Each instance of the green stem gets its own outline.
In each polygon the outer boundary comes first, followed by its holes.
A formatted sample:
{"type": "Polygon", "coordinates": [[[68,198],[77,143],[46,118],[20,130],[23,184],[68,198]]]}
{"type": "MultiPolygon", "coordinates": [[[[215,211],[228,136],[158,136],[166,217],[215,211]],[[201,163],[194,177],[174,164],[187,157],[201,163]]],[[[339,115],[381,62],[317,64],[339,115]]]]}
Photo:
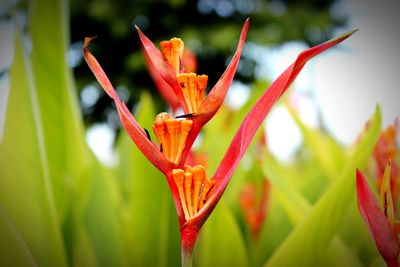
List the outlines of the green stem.
{"type": "Polygon", "coordinates": [[[181,247],[181,253],[182,267],[192,267],[193,259],[193,250],[188,249],[183,247],[181,247]]]}

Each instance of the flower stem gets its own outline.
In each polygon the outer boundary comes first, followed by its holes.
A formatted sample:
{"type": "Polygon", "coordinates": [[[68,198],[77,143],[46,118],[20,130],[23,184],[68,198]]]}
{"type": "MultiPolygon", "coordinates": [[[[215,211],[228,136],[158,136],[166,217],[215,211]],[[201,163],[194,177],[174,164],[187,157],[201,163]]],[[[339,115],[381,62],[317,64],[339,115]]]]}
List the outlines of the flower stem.
{"type": "Polygon", "coordinates": [[[193,251],[189,249],[185,249],[184,247],[181,247],[181,253],[182,267],[192,267],[193,257],[193,251]]]}
{"type": "Polygon", "coordinates": [[[182,267],[192,267],[193,257],[193,250],[197,237],[198,232],[199,228],[193,227],[188,226],[186,227],[181,228],[181,253],[182,267]]]}

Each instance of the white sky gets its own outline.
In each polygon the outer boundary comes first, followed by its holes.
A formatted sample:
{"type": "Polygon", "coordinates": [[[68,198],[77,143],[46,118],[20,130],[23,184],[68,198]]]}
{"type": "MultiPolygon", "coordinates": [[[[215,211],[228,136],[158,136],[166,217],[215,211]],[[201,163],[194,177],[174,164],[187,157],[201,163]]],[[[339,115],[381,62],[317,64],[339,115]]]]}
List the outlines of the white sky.
{"type": "Polygon", "coordinates": [[[400,31],[398,27],[399,22],[400,2],[383,0],[379,1],[363,0],[342,1],[345,9],[349,11],[351,18],[350,24],[347,30],[358,29],[360,30],[344,42],[345,50],[328,53],[323,59],[316,61],[313,67],[316,95],[322,110],[322,114],[330,130],[340,141],[348,143],[354,140],[366,121],[374,111],[376,102],[381,105],[383,118],[383,126],[385,127],[394,121],[396,116],[400,115],[399,95],[400,85],[400,31]]]}

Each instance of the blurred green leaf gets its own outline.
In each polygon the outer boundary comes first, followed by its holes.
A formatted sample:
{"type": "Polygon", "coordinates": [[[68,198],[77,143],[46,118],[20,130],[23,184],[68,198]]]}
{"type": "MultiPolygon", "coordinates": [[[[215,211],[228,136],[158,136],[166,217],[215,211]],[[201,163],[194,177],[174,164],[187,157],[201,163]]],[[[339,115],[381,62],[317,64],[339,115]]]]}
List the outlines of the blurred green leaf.
{"type": "Polygon", "coordinates": [[[94,177],[90,195],[87,204],[85,215],[85,224],[89,238],[93,247],[93,251],[96,256],[98,266],[127,266],[127,259],[125,254],[124,245],[122,240],[123,234],[120,221],[119,212],[120,214],[117,188],[115,178],[107,172],[99,165],[93,172],[94,177]]]}
{"type": "Polygon", "coordinates": [[[329,177],[331,181],[335,180],[342,167],[345,162],[345,154],[342,147],[332,137],[321,131],[316,129],[311,128],[306,126],[296,112],[292,107],[288,106],[288,109],[295,122],[300,129],[303,135],[305,142],[306,146],[310,149],[317,160],[318,165],[323,169],[327,177],[329,177]]]}
{"type": "Polygon", "coordinates": [[[43,126],[44,140],[49,162],[49,171],[55,196],[57,212],[62,223],[64,220],[68,203],[69,194],[66,180],[70,179],[74,186],[80,188],[83,181],[82,172],[92,164],[85,140],[83,124],[82,125],[79,103],[67,59],[67,54],[69,43],[69,2],[65,0],[37,0],[30,1],[28,31],[32,39],[32,68],[37,94],[38,102],[42,111],[41,121],[43,126]]]}
{"type": "Polygon", "coordinates": [[[1,190],[0,203],[12,218],[31,251],[38,265],[45,266],[66,266],[67,262],[55,202],[49,173],[48,158],[44,138],[43,125],[41,120],[43,111],[39,105],[37,91],[34,81],[31,62],[24,47],[19,31],[16,35],[14,61],[10,71],[10,78],[11,86],[3,140],[0,146],[0,186],[1,190]]]}
{"type": "Polygon", "coordinates": [[[249,261],[245,245],[237,224],[229,209],[223,201],[221,201],[216,208],[201,230],[199,239],[195,248],[194,262],[196,266],[219,266],[223,267],[228,266],[236,266],[244,267],[249,266],[249,261]]]}
{"type": "Polygon", "coordinates": [[[360,168],[365,165],[370,155],[374,145],[378,137],[381,125],[381,119],[380,110],[378,106],[368,129],[363,133],[362,138],[348,160],[348,164],[339,177],[324,195],[317,203],[307,218],[298,225],[265,265],[266,267],[281,266],[315,266],[322,260],[321,257],[325,252],[333,237],[337,233],[338,229],[346,214],[349,203],[354,199],[355,189],[354,175],[356,167],[360,168]]]}
{"type": "MultiPolygon", "coordinates": [[[[267,150],[264,154],[264,157],[266,164],[263,165],[263,170],[268,180],[272,182],[273,189],[276,193],[278,198],[292,222],[293,224],[298,225],[309,214],[313,207],[309,203],[300,193],[298,189],[292,184],[290,180],[296,179],[302,179],[302,177],[298,177],[288,168],[277,161],[267,150]]],[[[335,237],[326,251],[324,264],[328,264],[330,266],[343,266],[343,264],[348,264],[348,266],[362,266],[356,257],[356,256],[349,248],[339,237],[335,237]]]]}
{"type": "Polygon", "coordinates": [[[37,264],[24,240],[18,230],[11,218],[7,214],[5,210],[0,206],[0,237],[1,235],[0,244],[0,266],[37,266],[37,264]]]}
{"type": "MultiPolygon", "coordinates": [[[[310,212],[311,208],[309,204],[303,197],[299,192],[297,188],[291,183],[294,175],[287,166],[282,165],[267,151],[263,152],[263,157],[265,164],[262,165],[262,169],[266,178],[270,181],[272,185],[272,189],[276,192],[277,197],[286,211],[293,224],[297,224],[301,222],[307,215],[310,212]]],[[[296,177],[297,179],[300,177],[296,177]]]]}

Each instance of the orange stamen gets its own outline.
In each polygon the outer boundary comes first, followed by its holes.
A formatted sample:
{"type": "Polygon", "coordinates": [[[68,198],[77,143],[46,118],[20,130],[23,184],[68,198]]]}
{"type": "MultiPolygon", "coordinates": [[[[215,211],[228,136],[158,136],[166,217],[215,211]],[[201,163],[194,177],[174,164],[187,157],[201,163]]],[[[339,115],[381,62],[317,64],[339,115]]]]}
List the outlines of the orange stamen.
{"type": "Polygon", "coordinates": [[[204,99],[205,90],[207,86],[208,78],[208,76],[206,75],[201,75],[197,76],[197,82],[196,101],[196,105],[198,110],[199,108],[202,103],[204,99]]]}
{"type": "Polygon", "coordinates": [[[186,142],[187,138],[192,126],[193,122],[190,120],[178,120],[170,117],[168,113],[163,112],[157,115],[155,123],[154,121],[153,129],[155,134],[159,142],[161,151],[166,158],[175,163],[177,163],[180,161],[186,142]]]}
{"type": "Polygon", "coordinates": [[[184,48],[184,44],[182,40],[178,38],[173,38],[168,41],[164,41],[160,42],[161,51],[167,59],[168,61],[174,69],[176,74],[179,74],[181,71],[181,60],[184,48]]]}
{"type": "Polygon", "coordinates": [[[203,182],[206,178],[206,173],[204,168],[202,165],[198,165],[194,167],[193,168],[193,203],[194,211],[195,215],[197,213],[199,208],[198,203],[198,201],[200,193],[201,186],[203,182]]]}
{"type": "Polygon", "coordinates": [[[177,80],[180,87],[183,93],[185,101],[188,107],[189,113],[197,113],[199,108],[203,101],[204,95],[208,80],[208,75],[200,75],[198,76],[194,73],[182,73],[177,75],[177,80]]]}
{"type": "Polygon", "coordinates": [[[190,218],[185,199],[184,190],[183,192],[184,176],[184,171],[181,169],[174,169],[173,172],[173,178],[178,189],[180,199],[185,218],[187,220],[190,218]]]}
{"type": "Polygon", "coordinates": [[[189,73],[188,75],[189,93],[189,97],[192,108],[192,113],[197,113],[197,107],[195,93],[196,95],[197,85],[197,75],[194,73],[189,73]]]}
{"type": "Polygon", "coordinates": [[[171,49],[172,57],[174,64],[175,71],[177,74],[181,72],[181,60],[183,53],[184,48],[184,44],[182,40],[178,38],[172,38],[171,41],[172,45],[171,49]]]}
{"type": "Polygon", "coordinates": [[[168,142],[169,146],[169,153],[167,157],[171,160],[174,161],[178,151],[178,136],[180,128],[180,121],[179,121],[175,119],[166,119],[165,122],[168,134],[169,134],[169,138],[168,142]]]}
{"type": "Polygon", "coordinates": [[[192,168],[189,166],[185,166],[184,170],[180,169],[174,169],[173,172],[174,180],[178,187],[180,198],[185,215],[185,219],[187,220],[195,216],[204,205],[207,201],[209,194],[215,183],[215,180],[206,177],[206,173],[204,168],[202,165],[198,165],[192,168]],[[203,184],[203,190],[201,188],[203,184]]]}
{"type": "Polygon", "coordinates": [[[383,177],[381,188],[381,199],[383,204],[383,208],[385,216],[387,217],[392,227],[394,227],[396,223],[394,208],[393,198],[392,198],[390,181],[391,171],[391,161],[389,160],[386,166],[383,177]]]}
{"type": "Polygon", "coordinates": [[[213,179],[211,179],[207,178],[204,184],[202,192],[200,197],[199,204],[199,209],[201,209],[205,204],[208,198],[208,194],[211,190],[215,184],[217,182],[213,179]]]}
{"type": "Polygon", "coordinates": [[[180,134],[179,139],[178,152],[176,156],[175,161],[176,163],[179,162],[180,158],[181,158],[184,147],[186,143],[187,138],[192,126],[193,122],[190,120],[184,120],[180,122],[180,134]]]}
{"type": "Polygon", "coordinates": [[[190,95],[189,82],[188,78],[189,78],[187,73],[177,74],[177,80],[180,87],[184,96],[185,101],[187,105],[189,112],[189,113],[193,113],[193,108],[192,104],[190,100],[190,95]]]}
{"type": "Polygon", "coordinates": [[[157,138],[159,143],[162,148],[162,152],[165,156],[169,154],[169,147],[168,142],[166,137],[167,133],[165,127],[165,120],[170,118],[169,114],[165,112],[164,112],[157,115],[156,120],[153,126],[153,130],[157,138]]]}
{"type": "Polygon", "coordinates": [[[184,185],[185,198],[190,218],[191,217],[193,217],[194,213],[193,214],[192,196],[192,173],[189,171],[185,171],[184,176],[185,176],[184,185]]]}

